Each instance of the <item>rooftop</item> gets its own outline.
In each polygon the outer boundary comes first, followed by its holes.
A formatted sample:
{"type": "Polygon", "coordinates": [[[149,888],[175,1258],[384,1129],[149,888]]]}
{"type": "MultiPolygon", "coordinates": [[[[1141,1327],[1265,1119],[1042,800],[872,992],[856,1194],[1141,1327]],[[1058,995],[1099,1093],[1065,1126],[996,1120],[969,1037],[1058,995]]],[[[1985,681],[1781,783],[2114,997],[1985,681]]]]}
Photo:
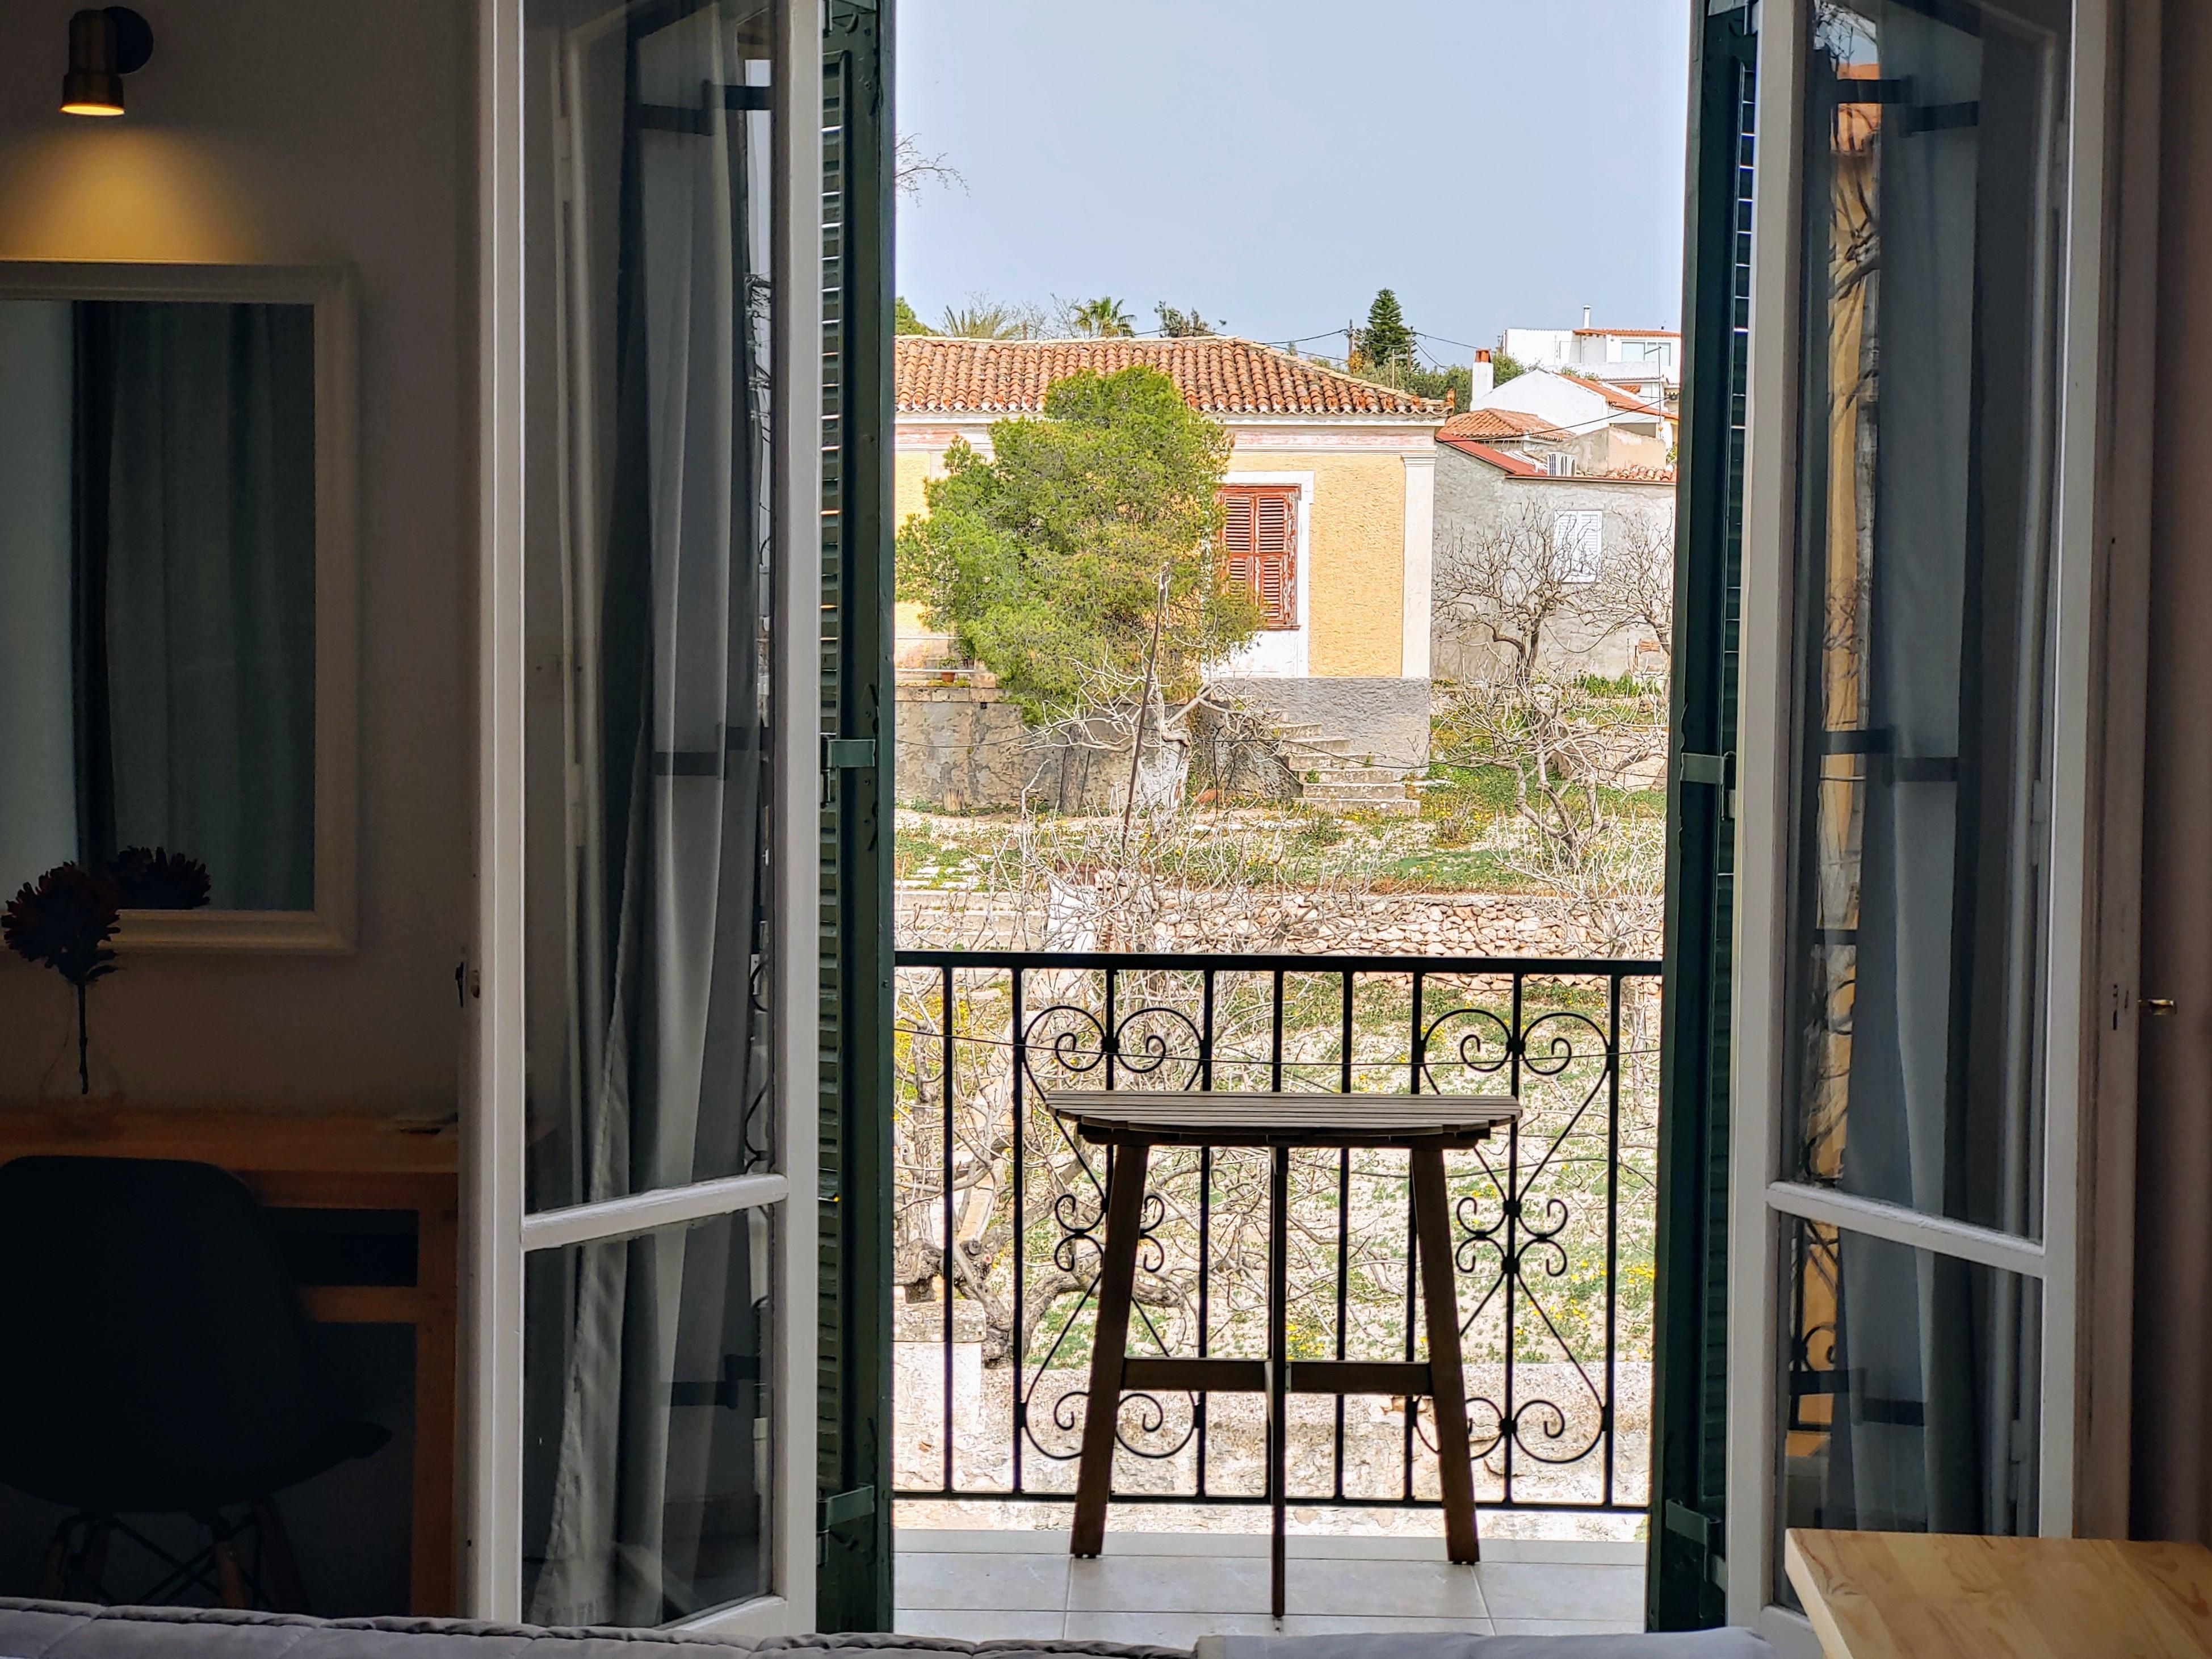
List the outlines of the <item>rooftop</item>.
{"type": "Polygon", "coordinates": [[[1546,418],[1510,409],[1485,406],[1452,416],[1438,430],[1438,439],[1466,439],[1481,441],[1516,439],[1535,435],[1572,435],[1571,431],[1546,418]]]}
{"type": "Polygon", "coordinates": [[[991,340],[909,335],[896,341],[896,409],[901,413],[1040,413],[1049,386],[1081,370],[1110,374],[1137,363],[1169,374],[1194,409],[1215,416],[1319,415],[1442,421],[1449,411],[1445,403],[1376,385],[1253,341],[1226,336],[1065,340],[991,340]]]}
{"type": "Polygon", "coordinates": [[[1668,418],[1666,410],[1630,395],[1617,386],[1605,381],[1564,371],[1559,371],[1561,378],[1582,387],[1600,393],[1613,406],[1621,410],[1650,415],[1662,418],[1668,418]]]}

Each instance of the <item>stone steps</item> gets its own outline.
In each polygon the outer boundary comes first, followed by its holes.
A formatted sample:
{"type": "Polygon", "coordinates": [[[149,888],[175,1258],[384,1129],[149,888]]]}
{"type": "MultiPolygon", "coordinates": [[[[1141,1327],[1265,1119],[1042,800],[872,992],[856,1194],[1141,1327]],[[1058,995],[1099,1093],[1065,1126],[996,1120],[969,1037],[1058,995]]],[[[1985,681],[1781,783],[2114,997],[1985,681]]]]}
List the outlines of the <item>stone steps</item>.
{"type": "Polygon", "coordinates": [[[1410,817],[1419,813],[1418,800],[1407,785],[1405,768],[1374,765],[1370,756],[1356,752],[1351,738],[1328,734],[1318,722],[1280,722],[1268,728],[1284,762],[1298,782],[1299,798],[1309,805],[1325,811],[1357,811],[1385,817],[1410,817]]]}

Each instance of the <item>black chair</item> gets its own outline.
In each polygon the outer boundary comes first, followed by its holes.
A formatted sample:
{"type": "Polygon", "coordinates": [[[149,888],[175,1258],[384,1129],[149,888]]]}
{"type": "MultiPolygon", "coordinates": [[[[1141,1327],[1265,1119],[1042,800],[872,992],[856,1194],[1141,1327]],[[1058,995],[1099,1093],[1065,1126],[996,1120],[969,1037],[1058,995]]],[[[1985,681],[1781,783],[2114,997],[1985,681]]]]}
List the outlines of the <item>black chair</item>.
{"type": "Polygon", "coordinates": [[[28,1156],[0,1166],[0,1482],[72,1510],[47,1548],[42,1595],[102,1601],[108,1545],[118,1531],[169,1565],[169,1577],[134,1601],[165,1602],[197,1585],[227,1606],[305,1611],[306,1594],[270,1496],[385,1443],[387,1430],[343,1419],[316,1366],[295,1289],[269,1221],[243,1183],[224,1170],[193,1162],[28,1156]],[[181,1559],[118,1517],[153,1513],[190,1515],[208,1531],[200,1553],[181,1559]]]}

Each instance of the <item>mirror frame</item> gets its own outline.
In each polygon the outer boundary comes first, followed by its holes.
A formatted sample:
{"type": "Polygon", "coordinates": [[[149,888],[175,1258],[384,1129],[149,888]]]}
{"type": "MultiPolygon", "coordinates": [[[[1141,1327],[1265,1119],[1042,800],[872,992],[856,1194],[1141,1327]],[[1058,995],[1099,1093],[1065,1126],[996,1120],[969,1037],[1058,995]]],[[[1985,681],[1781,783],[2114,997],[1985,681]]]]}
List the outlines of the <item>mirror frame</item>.
{"type": "Polygon", "coordinates": [[[131,951],[346,953],[354,948],[357,915],[358,634],[357,307],[353,272],[347,266],[0,259],[0,299],[304,304],[313,307],[315,458],[315,592],[313,906],[308,910],[125,910],[116,946],[131,951]]]}

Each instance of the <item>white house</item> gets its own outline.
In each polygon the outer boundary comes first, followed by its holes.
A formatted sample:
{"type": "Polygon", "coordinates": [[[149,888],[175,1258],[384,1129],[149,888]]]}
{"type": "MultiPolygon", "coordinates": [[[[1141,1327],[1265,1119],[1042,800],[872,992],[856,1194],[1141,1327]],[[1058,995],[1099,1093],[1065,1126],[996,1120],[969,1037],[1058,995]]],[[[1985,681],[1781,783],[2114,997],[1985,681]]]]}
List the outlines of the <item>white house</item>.
{"type": "Polygon", "coordinates": [[[1546,434],[1571,447],[1575,468],[1583,471],[1611,472],[1628,468],[1661,469],[1668,465],[1675,441],[1674,416],[1663,404],[1650,403],[1618,386],[1581,374],[1547,369],[1528,369],[1502,385],[1488,384],[1490,362],[1479,357],[1469,410],[1497,410],[1534,419],[1520,423],[1519,431],[1535,434],[1547,422],[1553,430],[1546,434]]]}

